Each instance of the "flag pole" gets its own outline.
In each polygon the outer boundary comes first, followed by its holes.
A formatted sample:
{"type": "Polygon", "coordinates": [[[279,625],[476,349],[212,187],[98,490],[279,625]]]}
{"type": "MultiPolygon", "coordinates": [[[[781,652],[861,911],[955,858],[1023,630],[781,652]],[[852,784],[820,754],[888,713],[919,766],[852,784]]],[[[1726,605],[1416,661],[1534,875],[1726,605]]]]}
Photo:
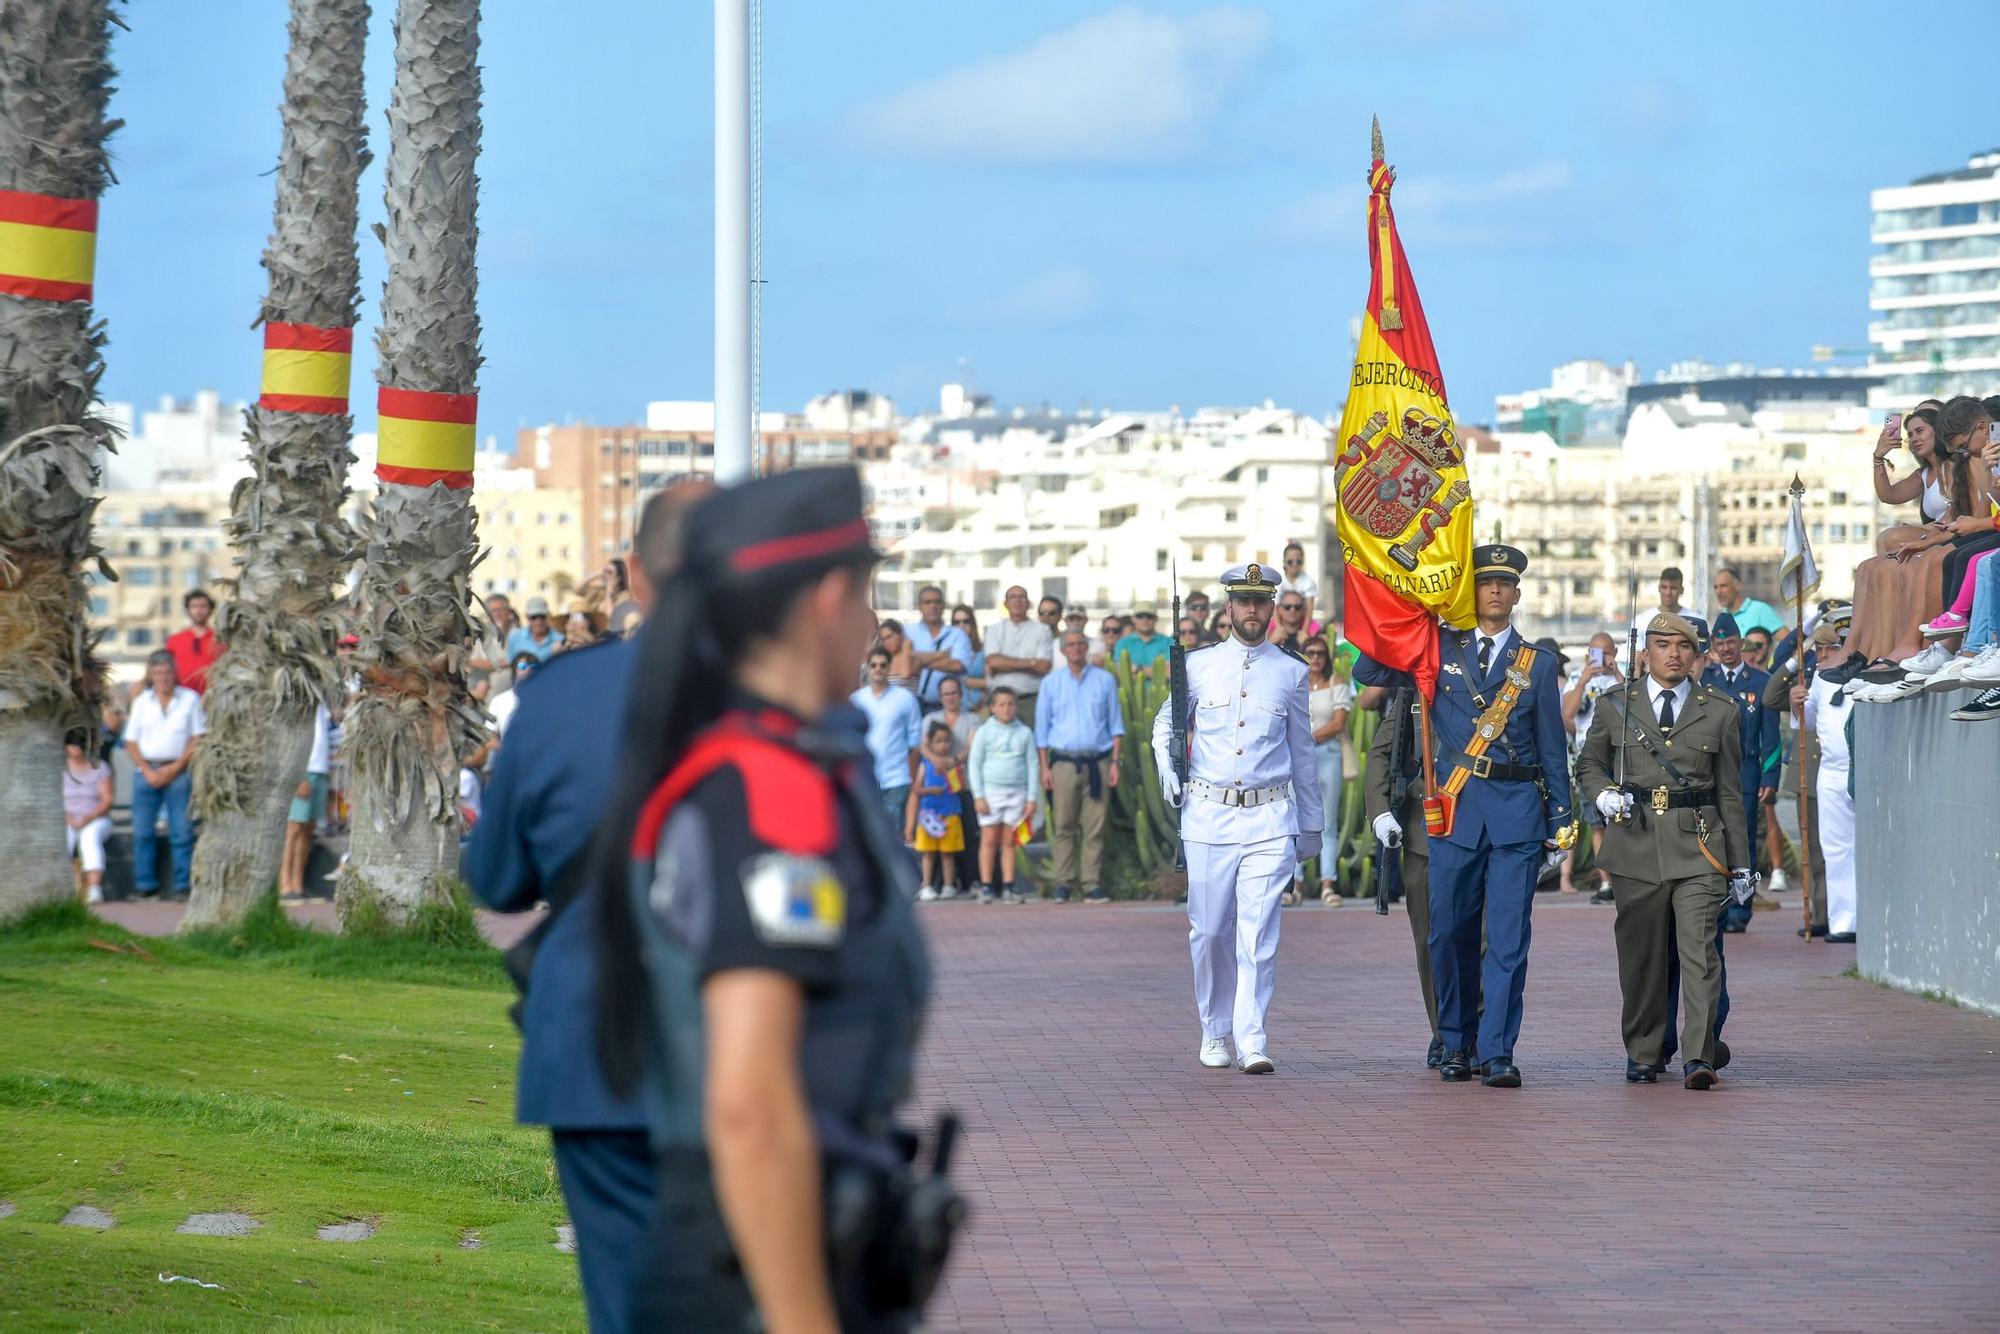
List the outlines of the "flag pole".
{"type": "MultiPolygon", "coordinates": [[[[1804,939],[1809,945],[1813,940],[1811,845],[1811,817],[1808,793],[1809,776],[1806,763],[1807,745],[1803,708],[1795,724],[1795,766],[1798,775],[1799,857],[1799,879],[1803,896],[1804,939]]],[[[1804,623],[1805,567],[1803,560],[1794,575],[1795,626],[1797,634],[1795,649],[1799,663],[1798,682],[1806,683],[1804,623]]],[[[1789,489],[1795,510],[1801,505],[1805,487],[1796,472],[1789,489]]]]}

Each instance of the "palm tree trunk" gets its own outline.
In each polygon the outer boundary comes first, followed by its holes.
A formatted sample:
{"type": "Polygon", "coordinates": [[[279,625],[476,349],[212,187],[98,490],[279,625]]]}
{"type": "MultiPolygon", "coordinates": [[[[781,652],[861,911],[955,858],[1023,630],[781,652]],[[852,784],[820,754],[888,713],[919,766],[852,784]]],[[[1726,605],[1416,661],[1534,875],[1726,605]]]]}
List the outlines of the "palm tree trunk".
{"type": "Polygon", "coordinates": [[[480,138],[477,0],[402,0],[398,10],[386,185],[388,271],[378,335],[378,495],[367,522],[365,563],[354,601],[361,621],[362,690],[344,728],[355,816],[349,859],[336,893],[341,920],[405,921],[418,907],[448,897],[458,867],[458,775],[461,759],[484,739],[484,717],[466,688],[465,661],[472,640],[470,573],[477,553],[471,487],[480,328],[476,306],[476,159],[480,138]]]}
{"type": "Polygon", "coordinates": [[[369,12],[367,0],[292,0],[274,231],[263,261],[270,279],[260,318],[266,327],[264,394],[247,415],[246,444],[253,475],[237,485],[227,523],[239,572],[217,628],[228,650],[210,671],[205,703],[210,727],[194,775],[194,801],[206,824],[195,854],[193,889],[183,931],[237,922],[273,888],[282,853],[288,803],[305,774],[318,702],[335,703],[343,687],[336,656],[335,597],[354,553],[355,535],[340,515],[351,461],[347,345],[358,306],[358,177],[369,159],[364,123],[363,56],[369,12]]]}
{"type": "Polygon", "coordinates": [[[112,178],[105,142],[119,123],[106,120],[113,71],[109,61],[109,0],[7,0],[0,9],[0,218],[14,224],[0,248],[0,922],[70,893],[58,768],[64,730],[77,725],[96,736],[103,673],[86,620],[85,565],[93,561],[111,578],[90,538],[99,449],[111,447],[111,428],[90,414],[102,369],[103,328],[94,320],[91,291],[97,199],[112,178]]]}

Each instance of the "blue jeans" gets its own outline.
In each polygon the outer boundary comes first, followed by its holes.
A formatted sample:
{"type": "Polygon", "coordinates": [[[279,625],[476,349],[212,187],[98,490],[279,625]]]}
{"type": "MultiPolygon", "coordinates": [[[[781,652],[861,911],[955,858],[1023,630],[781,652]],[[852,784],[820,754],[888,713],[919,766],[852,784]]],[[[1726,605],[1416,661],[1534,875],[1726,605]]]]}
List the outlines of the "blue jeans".
{"type": "Polygon", "coordinates": [[[902,838],[905,827],[906,807],[908,797],[912,784],[907,783],[894,787],[882,787],[880,790],[883,808],[898,839],[902,838]]]}
{"type": "Polygon", "coordinates": [[[1962,644],[1963,651],[1975,652],[1991,643],[2000,642],[2000,558],[2000,551],[1979,556],[1975,562],[1975,594],[1967,632],[1962,644]]]}
{"type": "Polygon", "coordinates": [[[1320,875],[1322,879],[1336,879],[1335,870],[1338,864],[1340,831],[1340,808],[1343,778],[1343,755],[1340,737],[1314,745],[1314,757],[1323,809],[1323,845],[1320,861],[1320,875]]]}
{"type": "Polygon", "coordinates": [[[141,894],[158,892],[156,824],[163,809],[168,823],[174,892],[183,893],[190,889],[192,854],[195,838],[190,812],[191,770],[185,768],[167,786],[155,789],[140,775],[134,783],[132,796],[134,887],[141,894]]]}

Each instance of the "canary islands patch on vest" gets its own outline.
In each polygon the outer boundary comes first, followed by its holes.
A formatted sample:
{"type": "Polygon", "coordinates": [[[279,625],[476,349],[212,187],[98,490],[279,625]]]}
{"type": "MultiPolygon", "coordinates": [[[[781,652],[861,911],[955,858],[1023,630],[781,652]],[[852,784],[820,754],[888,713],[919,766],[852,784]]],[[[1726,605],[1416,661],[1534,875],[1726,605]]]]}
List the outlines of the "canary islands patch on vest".
{"type": "Polygon", "coordinates": [[[845,932],[846,892],[826,860],[773,852],[756,856],[744,864],[742,879],[751,921],[758,936],[766,945],[829,948],[839,944],[845,932]]]}

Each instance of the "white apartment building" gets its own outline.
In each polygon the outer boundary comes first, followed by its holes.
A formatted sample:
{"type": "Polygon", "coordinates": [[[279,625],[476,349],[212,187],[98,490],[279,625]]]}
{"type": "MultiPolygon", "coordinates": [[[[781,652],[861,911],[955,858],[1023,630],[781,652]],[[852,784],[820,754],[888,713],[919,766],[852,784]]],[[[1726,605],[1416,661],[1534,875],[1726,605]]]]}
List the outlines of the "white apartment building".
{"type": "Polygon", "coordinates": [[[1304,543],[1309,571],[1323,570],[1330,428],[1315,419],[1267,404],[1259,409],[1210,408],[1184,418],[1176,413],[1109,414],[1094,422],[1043,429],[1032,416],[963,419],[940,423],[927,439],[900,444],[890,463],[864,469],[871,485],[904,486],[904,504],[921,507],[915,525],[898,535],[880,534],[888,553],[877,579],[877,606],[886,613],[913,608],[918,587],[936,582],[953,602],[968,602],[984,617],[996,612],[1006,587],[1020,583],[1035,597],[1052,594],[1097,614],[1147,601],[1169,602],[1176,562],[1183,594],[1200,587],[1214,593],[1224,568],[1254,559],[1276,566],[1288,539],[1304,543]],[[929,468],[946,481],[909,489],[908,475],[929,468]]]}
{"type": "Polygon", "coordinates": [[[1756,410],[1689,399],[1648,403],[1636,408],[1622,444],[1562,449],[1547,434],[1467,432],[1477,541],[1506,540],[1530,556],[1518,618],[1528,630],[1576,644],[1598,629],[1622,629],[1628,616],[1629,576],[1637,574],[1640,611],[1656,606],[1657,576],[1668,565],[1684,571],[1688,605],[1706,612],[1714,570],[1722,564],[1737,569],[1751,595],[1773,603],[1794,474],[1804,483],[1808,534],[1822,573],[1821,597],[1851,595],[1854,566],[1874,553],[1874,536],[1893,518],[1874,500],[1869,447],[1875,435],[1866,409],[1853,403],[1789,404],[1756,410]]]}
{"type": "Polygon", "coordinates": [[[2000,391],[2000,149],[1973,156],[1965,169],[1925,176],[1905,186],[1873,190],[1871,239],[1879,248],[1870,261],[1871,371],[1886,379],[1870,396],[1871,406],[1901,409],[1923,398],[1970,394],[1984,397],[2000,391]]]}

